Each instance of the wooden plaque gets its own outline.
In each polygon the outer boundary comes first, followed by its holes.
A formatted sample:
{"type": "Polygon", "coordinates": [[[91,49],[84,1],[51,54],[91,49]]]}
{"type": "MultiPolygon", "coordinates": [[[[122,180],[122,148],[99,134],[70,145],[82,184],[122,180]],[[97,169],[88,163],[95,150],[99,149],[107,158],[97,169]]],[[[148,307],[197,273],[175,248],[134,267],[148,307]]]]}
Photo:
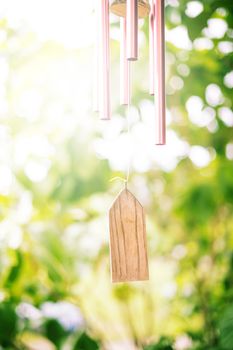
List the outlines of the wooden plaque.
{"type": "Polygon", "coordinates": [[[112,282],[122,282],[148,280],[149,278],[147,253],[146,237],[145,214],[142,206],[132,193],[128,190],[124,189],[117,198],[110,209],[109,216],[110,238],[111,264],[112,282]]]}

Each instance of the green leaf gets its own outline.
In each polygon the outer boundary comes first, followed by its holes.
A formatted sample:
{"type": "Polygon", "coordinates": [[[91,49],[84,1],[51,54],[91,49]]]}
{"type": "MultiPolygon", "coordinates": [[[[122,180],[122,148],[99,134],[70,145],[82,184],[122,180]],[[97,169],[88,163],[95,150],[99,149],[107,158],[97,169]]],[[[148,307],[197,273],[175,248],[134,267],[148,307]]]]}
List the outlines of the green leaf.
{"type": "Polygon", "coordinates": [[[226,161],[222,161],[219,168],[217,176],[217,178],[221,192],[223,202],[228,202],[232,204],[233,202],[233,180],[232,182],[233,176],[233,171],[232,162],[227,160],[226,161]]]}
{"type": "Polygon", "coordinates": [[[4,346],[9,346],[15,338],[17,330],[17,316],[13,307],[9,302],[5,302],[1,304],[0,305],[0,344],[4,346]]]}
{"type": "Polygon", "coordinates": [[[45,326],[45,333],[48,339],[52,342],[59,348],[64,338],[66,337],[67,333],[58,321],[54,319],[51,319],[47,321],[44,326],[45,326]]]}
{"type": "Polygon", "coordinates": [[[97,341],[93,339],[87,334],[85,332],[81,334],[81,335],[77,341],[73,349],[74,350],[96,350],[100,349],[98,341],[97,341]]]}
{"type": "Polygon", "coordinates": [[[224,349],[231,350],[233,349],[233,305],[231,305],[225,312],[223,315],[223,317],[220,323],[220,342],[224,349]]]}
{"type": "Polygon", "coordinates": [[[144,347],[144,350],[173,350],[172,343],[171,339],[165,337],[161,337],[158,343],[154,344],[144,347]]]}
{"type": "Polygon", "coordinates": [[[217,207],[216,198],[216,192],[212,184],[203,183],[194,187],[190,188],[185,194],[179,208],[178,207],[178,212],[181,213],[190,228],[207,223],[210,218],[214,216],[217,207]]]}
{"type": "Polygon", "coordinates": [[[20,251],[16,251],[15,253],[15,257],[16,261],[12,267],[11,268],[7,277],[6,281],[6,285],[9,286],[13,284],[18,278],[20,275],[20,274],[22,267],[23,263],[23,259],[22,255],[20,251]]]}

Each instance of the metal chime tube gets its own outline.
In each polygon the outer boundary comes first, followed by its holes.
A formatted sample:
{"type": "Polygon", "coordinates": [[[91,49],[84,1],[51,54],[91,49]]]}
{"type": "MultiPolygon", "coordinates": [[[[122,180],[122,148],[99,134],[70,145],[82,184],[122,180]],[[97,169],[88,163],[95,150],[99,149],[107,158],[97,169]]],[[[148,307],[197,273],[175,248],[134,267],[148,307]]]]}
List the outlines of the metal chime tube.
{"type": "Polygon", "coordinates": [[[128,105],[130,102],[130,80],[129,67],[130,63],[127,59],[127,53],[126,55],[127,49],[127,41],[126,36],[127,38],[126,18],[122,17],[120,19],[120,28],[121,32],[120,45],[120,104],[123,105],[128,105]]]}
{"type": "Polygon", "coordinates": [[[99,52],[99,108],[101,119],[105,120],[109,120],[111,116],[110,105],[110,63],[109,32],[109,0],[96,0],[97,2],[101,1],[101,6],[99,16],[100,23],[99,52]]]}
{"type": "Polygon", "coordinates": [[[150,0],[150,5],[149,24],[149,93],[152,95],[154,95],[155,73],[155,56],[154,37],[154,25],[155,9],[154,0],[150,0]]]}
{"type": "Polygon", "coordinates": [[[154,88],[155,103],[156,113],[156,145],[164,145],[166,142],[166,120],[165,95],[165,49],[164,26],[164,0],[153,0],[155,8],[154,25],[154,55],[155,73],[154,77],[155,81],[154,88]]]}
{"type": "Polygon", "coordinates": [[[133,61],[138,59],[138,0],[127,0],[126,20],[127,22],[127,59],[133,61]]]}
{"type": "Polygon", "coordinates": [[[94,52],[94,58],[93,63],[94,67],[93,72],[94,77],[93,90],[93,111],[95,112],[99,112],[99,55],[99,49],[100,33],[99,22],[98,22],[100,14],[100,3],[99,1],[95,1],[95,12],[94,16],[95,26],[95,33],[94,52]]]}

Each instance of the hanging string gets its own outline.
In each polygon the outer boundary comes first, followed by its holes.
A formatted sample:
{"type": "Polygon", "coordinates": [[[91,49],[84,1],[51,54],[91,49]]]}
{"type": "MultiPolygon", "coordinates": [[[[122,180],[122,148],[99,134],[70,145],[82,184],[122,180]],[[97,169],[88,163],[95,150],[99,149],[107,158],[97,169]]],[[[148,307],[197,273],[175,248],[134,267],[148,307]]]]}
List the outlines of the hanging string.
{"type": "Polygon", "coordinates": [[[125,186],[127,189],[127,185],[129,181],[131,166],[131,160],[130,139],[130,116],[131,98],[131,61],[128,61],[129,69],[129,78],[128,89],[128,93],[129,99],[127,107],[127,113],[126,117],[127,129],[128,147],[128,159],[126,173],[125,186]]]}
{"type": "Polygon", "coordinates": [[[131,61],[128,61],[129,72],[128,89],[128,95],[129,97],[127,105],[126,116],[126,134],[128,141],[128,156],[126,168],[125,173],[125,177],[122,177],[118,176],[111,179],[110,182],[112,182],[116,180],[120,180],[124,182],[126,190],[129,181],[131,169],[131,157],[132,157],[130,149],[130,125],[130,118],[131,98],[131,61]]]}

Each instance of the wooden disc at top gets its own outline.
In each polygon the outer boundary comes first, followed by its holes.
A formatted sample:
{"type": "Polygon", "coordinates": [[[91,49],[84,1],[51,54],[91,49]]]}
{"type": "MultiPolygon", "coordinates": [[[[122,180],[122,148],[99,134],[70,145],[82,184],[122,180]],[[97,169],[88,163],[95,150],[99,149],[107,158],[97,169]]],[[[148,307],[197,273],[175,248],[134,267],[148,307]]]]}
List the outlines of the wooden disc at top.
{"type": "MultiPolygon", "coordinates": [[[[127,0],[111,0],[110,3],[110,9],[112,13],[118,16],[122,17],[126,17],[126,4],[127,0]]],[[[139,18],[144,18],[148,16],[149,15],[150,7],[148,0],[138,0],[138,14],[139,18]]]]}

